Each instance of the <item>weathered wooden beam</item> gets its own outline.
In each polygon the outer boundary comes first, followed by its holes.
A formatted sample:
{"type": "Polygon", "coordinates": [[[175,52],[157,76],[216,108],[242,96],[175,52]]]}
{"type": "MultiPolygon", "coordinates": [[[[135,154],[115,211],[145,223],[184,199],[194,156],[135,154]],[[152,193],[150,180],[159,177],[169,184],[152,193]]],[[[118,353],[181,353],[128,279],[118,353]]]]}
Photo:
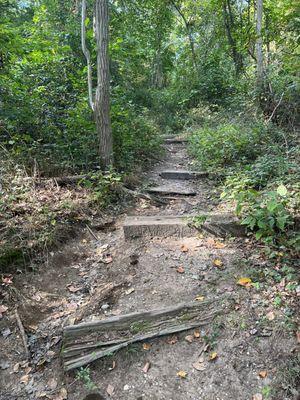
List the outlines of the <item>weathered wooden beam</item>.
{"type": "Polygon", "coordinates": [[[212,299],[201,302],[193,302],[151,311],[137,312],[120,316],[111,317],[107,319],[70,326],[64,328],[64,344],[62,352],[62,356],[64,361],[65,369],[69,370],[80,367],[119,350],[133,343],[188,330],[208,324],[221,311],[222,301],[218,302],[218,309],[214,308],[215,303],[212,299]]]}
{"type": "Polygon", "coordinates": [[[133,216],[131,217],[127,217],[123,224],[123,228],[125,240],[128,240],[141,237],[192,237],[197,235],[197,230],[189,225],[190,216],[163,216],[159,217],[151,216],[133,216]]]}
{"type": "Polygon", "coordinates": [[[232,213],[217,214],[204,212],[200,219],[195,215],[165,216],[155,217],[157,216],[129,216],[124,220],[123,228],[125,240],[128,240],[136,238],[146,237],[190,237],[197,236],[198,231],[204,230],[213,235],[219,237],[233,236],[234,237],[244,237],[246,233],[245,227],[241,225],[238,219],[232,213]]]}
{"type": "Polygon", "coordinates": [[[166,170],[161,172],[160,171],[160,175],[163,179],[176,180],[195,180],[203,178],[208,177],[208,172],[202,172],[183,170],[166,170]]]}
{"type": "Polygon", "coordinates": [[[166,186],[157,186],[159,187],[148,188],[147,191],[148,193],[153,194],[160,196],[170,196],[174,195],[179,196],[196,196],[197,192],[193,190],[186,190],[174,187],[175,188],[170,188],[166,186]]]}

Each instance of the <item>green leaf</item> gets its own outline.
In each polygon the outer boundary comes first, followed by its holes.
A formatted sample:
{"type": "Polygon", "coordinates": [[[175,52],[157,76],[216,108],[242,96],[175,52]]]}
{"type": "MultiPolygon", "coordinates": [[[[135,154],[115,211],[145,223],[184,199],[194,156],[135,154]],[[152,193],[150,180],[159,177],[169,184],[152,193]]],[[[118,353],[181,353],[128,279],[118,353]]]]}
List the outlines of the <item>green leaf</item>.
{"type": "Polygon", "coordinates": [[[286,187],[287,186],[281,185],[277,188],[277,192],[281,197],[285,197],[287,195],[288,191],[286,187]]]}

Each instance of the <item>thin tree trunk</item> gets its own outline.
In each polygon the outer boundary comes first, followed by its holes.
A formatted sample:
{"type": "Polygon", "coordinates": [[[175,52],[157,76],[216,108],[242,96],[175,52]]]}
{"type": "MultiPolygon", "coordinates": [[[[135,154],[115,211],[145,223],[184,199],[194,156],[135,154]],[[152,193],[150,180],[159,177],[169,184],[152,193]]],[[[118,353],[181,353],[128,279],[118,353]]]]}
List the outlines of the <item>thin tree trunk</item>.
{"type": "Polygon", "coordinates": [[[237,45],[235,40],[232,34],[232,30],[234,27],[234,20],[231,8],[230,0],[227,1],[225,0],[223,2],[223,10],[224,20],[228,41],[229,45],[231,49],[232,57],[235,66],[236,74],[238,75],[242,72],[243,68],[243,60],[242,56],[237,49],[237,45]]]}
{"type": "Polygon", "coordinates": [[[180,6],[177,5],[175,1],[171,0],[170,1],[170,2],[176,10],[182,19],[184,23],[186,29],[190,47],[192,56],[193,64],[196,71],[197,69],[197,59],[195,49],[195,42],[193,36],[193,34],[190,23],[189,22],[182,11],[180,7],[180,6]]]}
{"type": "Polygon", "coordinates": [[[87,47],[86,42],[86,28],[85,24],[86,20],[86,0],[82,0],[82,7],[81,34],[81,38],[82,50],[87,62],[87,70],[88,88],[89,104],[93,111],[94,111],[93,89],[92,88],[92,71],[90,53],[87,47]]]}
{"type": "Polygon", "coordinates": [[[262,31],[263,9],[263,0],[257,0],[257,6],[256,27],[256,33],[257,37],[256,44],[256,48],[257,68],[256,72],[257,78],[257,89],[259,94],[261,94],[263,86],[264,73],[263,62],[263,48],[262,31]]]}
{"type": "Polygon", "coordinates": [[[101,167],[106,170],[113,162],[113,152],[112,133],[110,115],[110,86],[109,63],[109,11],[108,0],[96,0],[95,16],[97,51],[97,86],[95,98],[95,118],[97,130],[99,137],[99,150],[101,167]]]}

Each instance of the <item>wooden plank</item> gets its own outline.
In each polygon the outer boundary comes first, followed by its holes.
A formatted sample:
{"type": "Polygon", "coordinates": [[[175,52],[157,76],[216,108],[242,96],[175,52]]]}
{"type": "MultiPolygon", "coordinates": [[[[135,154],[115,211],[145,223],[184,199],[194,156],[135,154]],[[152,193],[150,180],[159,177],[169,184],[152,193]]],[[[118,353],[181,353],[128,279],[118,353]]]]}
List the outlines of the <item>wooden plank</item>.
{"type": "Polygon", "coordinates": [[[164,140],[166,144],[184,144],[188,142],[189,141],[185,138],[181,138],[175,137],[173,138],[167,138],[164,140]]]}
{"type": "MultiPolygon", "coordinates": [[[[220,308],[215,309],[215,301],[211,300],[207,300],[202,302],[196,302],[186,303],[164,308],[157,310],[138,312],[112,317],[106,319],[70,326],[64,328],[64,344],[62,353],[65,369],[69,370],[80,367],[121,349],[133,343],[150,339],[157,337],[180,332],[208,324],[214,317],[220,313],[220,308]]],[[[224,303],[219,301],[218,306],[224,303]]]]}
{"type": "Polygon", "coordinates": [[[174,195],[181,196],[196,196],[197,192],[192,190],[186,190],[174,187],[175,188],[171,188],[163,186],[158,186],[160,187],[155,187],[147,189],[147,192],[151,194],[154,194],[160,196],[170,196],[174,195]]]}
{"type": "Polygon", "coordinates": [[[197,235],[197,230],[189,225],[190,215],[186,216],[163,216],[159,217],[155,216],[137,216],[127,217],[123,225],[124,236],[126,240],[142,237],[176,237],[180,238],[185,237],[192,237],[197,235]]]}
{"type": "Polygon", "coordinates": [[[160,175],[163,179],[178,180],[193,180],[200,179],[206,177],[208,177],[209,174],[206,172],[200,172],[184,170],[166,170],[161,172],[160,171],[160,175]]]}
{"type": "Polygon", "coordinates": [[[231,213],[218,214],[214,213],[204,213],[200,216],[203,218],[203,222],[196,228],[193,224],[193,218],[197,218],[197,215],[164,216],[129,216],[124,220],[123,228],[125,240],[146,237],[144,238],[159,237],[176,237],[180,238],[197,236],[199,230],[204,230],[215,236],[220,237],[232,236],[235,237],[244,237],[246,234],[245,227],[241,225],[237,218],[231,213]]]}

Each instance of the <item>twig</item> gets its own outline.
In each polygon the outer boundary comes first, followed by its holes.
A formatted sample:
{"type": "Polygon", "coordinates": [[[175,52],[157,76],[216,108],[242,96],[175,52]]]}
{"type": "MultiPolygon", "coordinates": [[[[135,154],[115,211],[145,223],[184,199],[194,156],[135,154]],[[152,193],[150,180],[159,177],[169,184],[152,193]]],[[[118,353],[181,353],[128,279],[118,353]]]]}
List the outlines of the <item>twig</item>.
{"type": "Polygon", "coordinates": [[[280,105],[282,101],[283,97],[285,93],[283,92],[281,96],[279,101],[275,107],[270,117],[268,118],[267,123],[271,122],[272,119],[275,114],[276,111],[280,105]]]}
{"type": "Polygon", "coordinates": [[[25,351],[26,357],[28,360],[30,356],[30,355],[28,347],[28,342],[24,327],[21,320],[17,310],[16,308],[15,312],[15,316],[17,323],[21,336],[25,351]]]}
{"type": "Polygon", "coordinates": [[[86,224],[86,227],[89,232],[98,243],[99,241],[99,239],[89,226],[86,224]]]}

